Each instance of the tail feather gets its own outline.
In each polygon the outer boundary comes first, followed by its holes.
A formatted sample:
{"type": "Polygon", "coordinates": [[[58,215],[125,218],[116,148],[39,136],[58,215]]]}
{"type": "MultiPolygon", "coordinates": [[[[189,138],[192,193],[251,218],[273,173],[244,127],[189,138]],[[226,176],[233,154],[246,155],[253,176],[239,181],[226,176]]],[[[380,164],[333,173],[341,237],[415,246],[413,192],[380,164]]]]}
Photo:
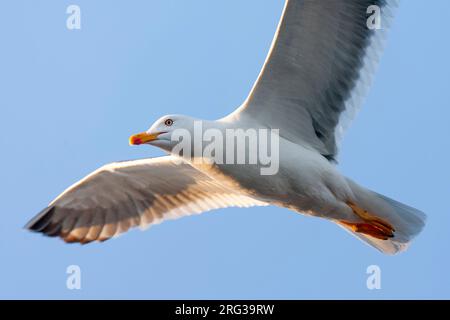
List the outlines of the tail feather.
{"type": "Polygon", "coordinates": [[[387,240],[380,240],[364,234],[353,232],[349,227],[342,226],[355,236],[373,247],[386,254],[396,254],[406,250],[409,246],[411,242],[424,228],[426,221],[426,216],[423,212],[382,195],[362,187],[349,179],[347,179],[349,185],[353,192],[355,199],[357,205],[380,218],[390,223],[394,227],[395,231],[394,237],[387,240]]]}

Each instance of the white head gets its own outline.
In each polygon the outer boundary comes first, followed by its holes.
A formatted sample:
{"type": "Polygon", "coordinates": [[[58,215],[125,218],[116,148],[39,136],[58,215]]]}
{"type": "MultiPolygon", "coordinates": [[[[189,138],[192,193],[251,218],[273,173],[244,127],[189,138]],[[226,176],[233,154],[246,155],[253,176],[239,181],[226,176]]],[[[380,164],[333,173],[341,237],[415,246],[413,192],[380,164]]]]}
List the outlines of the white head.
{"type": "Polygon", "coordinates": [[[194,129],[194,123],[196,119],[187,116],[179,115],[166,115],[157,120],[146,132],[141,133],[131,136],[129,140],[130,145],[137,145],[146,144],[153,145],[170,152],[179,141],[172,141],[172,135],[175,130],[186,130],[192,133],[194,129]]]}

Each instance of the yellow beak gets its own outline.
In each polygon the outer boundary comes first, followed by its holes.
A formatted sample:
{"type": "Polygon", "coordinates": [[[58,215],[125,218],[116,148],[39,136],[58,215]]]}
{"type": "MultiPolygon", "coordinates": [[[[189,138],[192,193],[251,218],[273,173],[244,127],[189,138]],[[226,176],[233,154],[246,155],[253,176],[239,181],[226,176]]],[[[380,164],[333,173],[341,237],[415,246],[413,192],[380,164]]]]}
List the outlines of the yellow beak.
{"type": "Polygon", "coordinates": [[[129,139],[130,146],[131,145],[139,145],[143,144],[156,140],[160,133],[150,134],[146,132],[144,132],[131,136],[129,139]]]}

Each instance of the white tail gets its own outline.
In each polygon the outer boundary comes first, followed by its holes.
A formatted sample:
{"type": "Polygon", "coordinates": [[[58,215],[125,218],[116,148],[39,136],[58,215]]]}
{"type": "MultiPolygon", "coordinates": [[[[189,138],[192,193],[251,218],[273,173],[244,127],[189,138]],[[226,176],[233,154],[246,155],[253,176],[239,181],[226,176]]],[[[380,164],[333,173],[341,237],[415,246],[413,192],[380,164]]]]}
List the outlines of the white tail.
{"type": "Polygon", "coordinates": [[[360,186],[351,180],[347,179],[349,185],[353,192],[358,207],[362,208],[382,219],[388,222],[394,227],[395,231],[394,237],[388,240],[380,240],[364,234],[353,232],[349,227],[342,226],[360,239],[384,253],[393,255],[406,250],[413,239],[421,232],[425,225],[426,220],[426,216],[423,212],[367,189],[360,186]]]}

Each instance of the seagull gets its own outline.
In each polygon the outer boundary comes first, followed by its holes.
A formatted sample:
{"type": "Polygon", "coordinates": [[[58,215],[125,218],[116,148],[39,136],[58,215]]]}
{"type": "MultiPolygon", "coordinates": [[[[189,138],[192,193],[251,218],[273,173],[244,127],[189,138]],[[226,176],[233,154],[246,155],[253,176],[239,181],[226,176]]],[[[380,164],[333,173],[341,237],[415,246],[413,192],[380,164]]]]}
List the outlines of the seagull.
{"type": "Polygon", "coordinates": [[[338,144],[344,130],[360,105],[370,83],[397,1],[389,0],[286,0],[282,15],[266,61],[247,99],[233,112],[221,119],[210,121],[179,115],[168,115],[159,119],[146,131],[129,138],[132,145],[153,145],[167,152],[168,156],[107,164],[68,188],[27,224],[25,228],[52,237],[59,237],[69,243],[87,243],[106,240],[119,235],[134,227],[144,228],[168,220],[226,207],[278,206],[301,214],[330,220],[366,243],[384,253],[392,255],[404,251],[425,226],[426,216],[420,211],[363,187],[337,171],[338,144]],[[279,168],[275,175],[262,175],[259,164],[225,164],[212,161],[196,161],[193,154],[177,154],[174,150],[176,143],[172,136],[178,129],[192,134],[198,120],[205,127],[223,133],[231,129],[277,129],[279,141],[279,168]],[[367,21],[378,12],[381,28],[371,28],[367,21]]]}

